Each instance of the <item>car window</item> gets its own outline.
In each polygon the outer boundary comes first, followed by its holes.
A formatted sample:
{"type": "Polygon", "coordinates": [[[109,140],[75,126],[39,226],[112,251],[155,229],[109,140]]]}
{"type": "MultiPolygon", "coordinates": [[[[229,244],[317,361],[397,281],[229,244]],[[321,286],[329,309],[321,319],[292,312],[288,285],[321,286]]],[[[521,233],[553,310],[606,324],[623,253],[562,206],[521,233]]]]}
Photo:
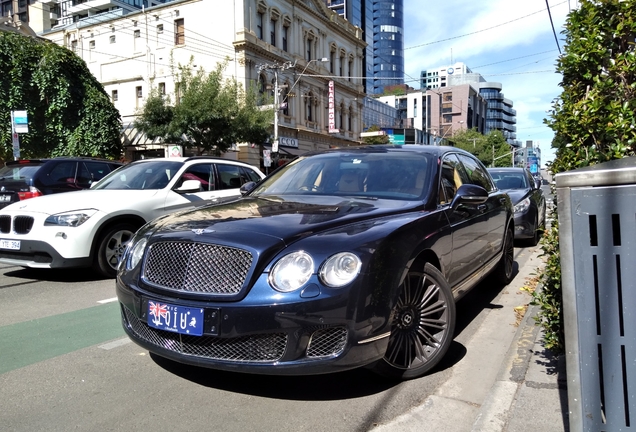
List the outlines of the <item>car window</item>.
{"type": "Polygon", "coordinates": [[[8,166],[5,166],[0,169],[0,180],[9,180],[30,179],[34,177],[36,172],[41,169],[41,165],[12,165],[8,166]]]}
{"type": "Polygon", "coordinates": [[[175,188],[180,188],[185,180],[197,180],[201,182],[201,191],[212,191],[216,189],[215,185],[214,176],[213,165],[209,163],[204,164],[198,164],[190,166],[182,175],[178,182],[176,183],[175,188]]]}
{"type": "Polygon", "coordinates": [[[501,171],[491,170],[490,172],[495,183],[498,189],[504,190],[509,189],[524,189],[531,186],[533,183],[528,183],[529,181],[528,177],[526,172],[521,170],[511,171],[501,171]]]}
{"type": "Polygon", "coordinates": [[[262,182],[252,195],[324,194],[410,200],[422,198],[429,193],[432,184],[427,156],[413,153],[389,153],[379,152],[361,154],[357,153],[347,154],[336,153],[307,157],[300,157],[294,160],[262,182]]]}
{"type": "Polygon", "coordinates": [[[73,161],[60,161],[52,168],[48,175],[48,184],[57,183],[75,183],[75,178],[77,162],[73,161]]]}
{"type": "Polygon", "coordinates": [[[241,167],[236,165],[224,164],[220,163],[216,165],[219,175],[219,179],[220,189],[231,189],[240,188],[241,185],[247,182],[247,180],[243,175],[242,177],[241,167]]]}
{"type": "Polygon", "coordinates": [[[248,168],[242,167],[243,171],[249,181],[258,182],[261,180],[261,176],[260,176],[253,170],[248,168]]]}
{"type": "Polygon", "coordinates": [[[176,174],[183,165],[183,163],[178,161],[152,160],[138,163],[132,163],[122,167],[103,178],[99,183],[94,186],[95,189],[133,189],[137,190],[148,189],[161,189],[167,186],[170,181],[176,174]]]}
{"type": "Polygon", "coordinates": [[[442,166],[439,193],[439,203],[443,205],[450,203],[454,197],[458,189],[464,182],[462,179],[462,173],[461,166],[456,156],[451,154],[444,157],[442,161],[442,166]]]}
{"type": "Polygon", "coordinates": [[[82,163],[90,173],[93,181],[97,181],[101,179],[107,175],[111,170],[108,163],[98,162],[87,162],[82,163]]]}
{"type": "Polygon", "coordinates": [[[487,171],[477,159],[463,154],[459,154],[458,157],[462,163],[469,179],[469,183],[483,187],[488,192],[492,192],[494,189],[494,185],[487,171]]]}

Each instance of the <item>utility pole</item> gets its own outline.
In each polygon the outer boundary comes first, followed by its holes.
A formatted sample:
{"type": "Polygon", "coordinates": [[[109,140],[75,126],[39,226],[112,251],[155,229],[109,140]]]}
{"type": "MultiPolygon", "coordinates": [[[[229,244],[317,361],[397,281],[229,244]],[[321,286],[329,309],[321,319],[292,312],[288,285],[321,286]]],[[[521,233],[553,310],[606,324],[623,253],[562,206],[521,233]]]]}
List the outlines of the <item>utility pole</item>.
{"type": "Polygon", "coordinates": [[[272,70],[274,73],[274,105],[273,103],[274,111],[274,138],[272,144],[272,155],[275,161],[276,160],[275,155],[278,151],[279,140],[278,131],[278,124],[280,105],[279,99],[281,87],[278,84],[278,76],[279,72],[293,67],[295,66],[291,62],[279,63],[275,62],[272,64],[264,64],[256,66],[257,70],[259,73],[263,70],[272,70]]]}

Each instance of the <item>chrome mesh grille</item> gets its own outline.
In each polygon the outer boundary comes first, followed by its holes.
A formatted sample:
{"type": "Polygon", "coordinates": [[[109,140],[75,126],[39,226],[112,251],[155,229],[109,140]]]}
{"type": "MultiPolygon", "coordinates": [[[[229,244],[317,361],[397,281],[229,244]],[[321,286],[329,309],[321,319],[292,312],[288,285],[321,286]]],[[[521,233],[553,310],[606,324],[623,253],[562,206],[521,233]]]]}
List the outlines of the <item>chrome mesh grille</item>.
{"type": "Polygon", "coordinates": [[[343,327],[336,327],[334,328],[328,328],[317,330],[312,335],[307,350],[307,357],[315,357],[334,356],[340,354],[344,350],[347,340],[347,329],[343,327]]]}
{"type": "Polygon", "coordinates": [[[17,234],[25,234],[29,233],[33,226],[34,221],[33,217],[29,216],[16,216],[13,221],[14,229],[17,234]]]}
{"type": "Polygon", "coordinates": [[[210,359],[240,362],[274,362],[280,360],[285,352],[288,337],[284,334],[271,334],[253,335],[226,339],[210,336],[196,336],[182,335],[153,328],[149,326],[138,318],[126,307],[122,305],[122,314],[130,330],[141,339],[153,345],[181,354],[210,359]]]}
{"type": "Polygon", "coordinates": [[[252,263],[252,256],[250,252],[240,249],[210,244],[186,242],[161,242],[152,245],[147,255],[144,270],[144,280],[153,285],[170,290],[227,295],[237,294],[242,288],[252,263]]]}

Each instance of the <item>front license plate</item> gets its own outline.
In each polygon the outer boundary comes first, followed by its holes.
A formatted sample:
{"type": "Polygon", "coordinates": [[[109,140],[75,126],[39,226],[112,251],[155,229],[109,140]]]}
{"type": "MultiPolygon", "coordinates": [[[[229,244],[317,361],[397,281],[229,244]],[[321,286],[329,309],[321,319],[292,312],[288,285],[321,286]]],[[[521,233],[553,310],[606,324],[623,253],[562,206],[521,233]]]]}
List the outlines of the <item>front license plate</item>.
{"type": "Polygon", "coordinates": [[[0,239],[0,249],[20,250],[21,243],[20,241],[10,240],[0,239]]]}
{"type": "Polygon", "coordinates": [[[149,300],[147,303],[148,307],[147,314],[149,326],[159,329],[178,333],[199,336],[203,335],[204,315],[204,309],[187,307],[158,302],[149,300]]]}

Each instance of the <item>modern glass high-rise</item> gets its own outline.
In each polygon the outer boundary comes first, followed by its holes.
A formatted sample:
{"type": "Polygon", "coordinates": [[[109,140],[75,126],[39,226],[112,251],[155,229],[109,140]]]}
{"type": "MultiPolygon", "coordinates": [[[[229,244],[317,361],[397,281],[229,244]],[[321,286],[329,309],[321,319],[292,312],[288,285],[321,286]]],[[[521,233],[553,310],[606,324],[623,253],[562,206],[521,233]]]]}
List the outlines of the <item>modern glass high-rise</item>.
{"type": "Polygon", "coordinates": [[[352,23],[362,28],[365,41],[368,45],[365,53],[365,93],[370,94],[382,94],[385,86],[404,84],[404,37],[403,33],[404,25],[403,0],[325,0],[328,7],[347,19],[352,23]]]}
{"type": "Polygon", "coordinates": [[[373,74],[373,94],[383,93],[384,87],[404,83],[404,23],[403,0],[373,0],[373,16],[374,54],[373,63],[374,67],[373,74]]]}
{"type": "Polygon", "coordinates": [[[374,49],[373,0],[325,0],[327,6],[345,18],[354,25],[360,27],[363,31],[363,36],[367,46],[364,55],[364,66],[363,70],[364,86],[364,91],[368,94],[373,93],[374,49]]]}

